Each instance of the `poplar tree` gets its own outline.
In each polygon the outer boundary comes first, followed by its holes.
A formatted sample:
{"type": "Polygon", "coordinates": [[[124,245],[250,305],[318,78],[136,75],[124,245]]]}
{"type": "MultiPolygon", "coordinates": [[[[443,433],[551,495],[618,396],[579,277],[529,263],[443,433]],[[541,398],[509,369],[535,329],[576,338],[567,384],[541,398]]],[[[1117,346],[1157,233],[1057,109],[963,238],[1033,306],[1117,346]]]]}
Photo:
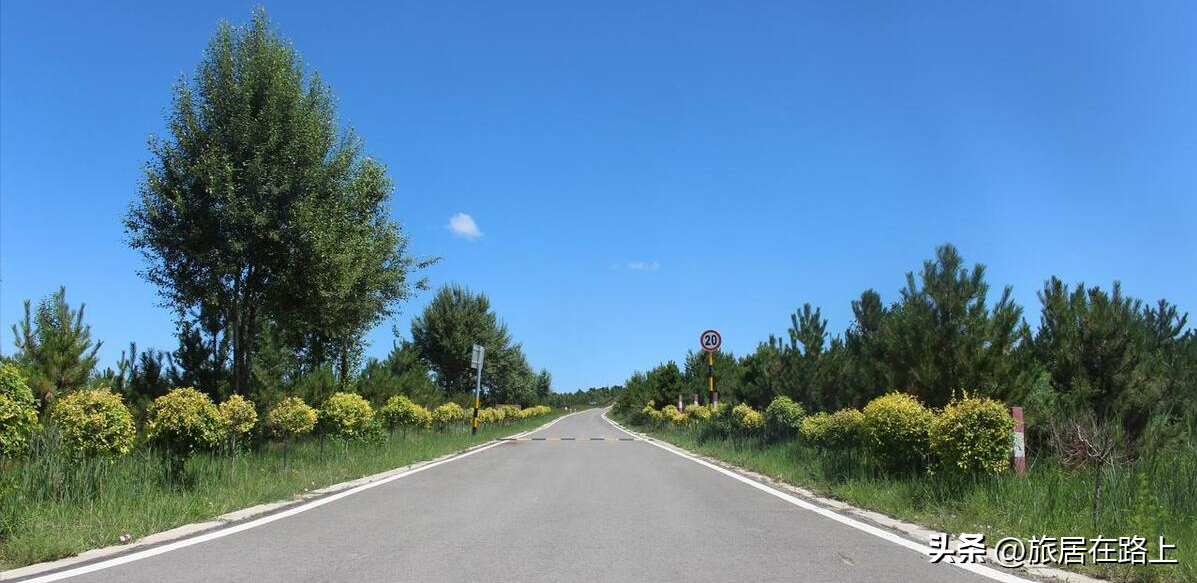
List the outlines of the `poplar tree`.
{"type": "Polygon", "coordinates": [[[182,316],[194,310],[214,312],[231,346],[231,392],[245,392],[250,382],[262,321],[272,321],[291,328],[295,336],[312,338],[316,366],[328,361],[326,346],[340,340],[342,353],[350,354],[345,342],[360,343],[364,332],[391,314],[396,304],[410,296],[409,273],[425,264],[406,255],[407,240],[387,211],[393,186],[383,164],[364,155],[362,142],[351,128],[339,126],[333,94],[317,75],[309,75],[294,48],[272,28],[264,10],[257,9],[247,27],[220,23],[193,78],[176,83],[166,138],[150,138],[150,154],[140,191],[124,220],[131,247],[141,251],[147,264],[141,275],[157,286],[164,302],[182,316]]]}

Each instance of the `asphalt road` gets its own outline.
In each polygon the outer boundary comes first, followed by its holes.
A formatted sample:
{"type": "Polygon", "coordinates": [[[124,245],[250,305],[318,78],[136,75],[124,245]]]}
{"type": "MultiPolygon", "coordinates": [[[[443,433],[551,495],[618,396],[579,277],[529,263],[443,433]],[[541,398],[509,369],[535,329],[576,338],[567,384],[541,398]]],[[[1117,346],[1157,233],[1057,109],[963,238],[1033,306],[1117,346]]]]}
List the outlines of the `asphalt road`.
{"type": "Polygon", "coordinates": [[[983,582],[991,580],[950,565],[930,564],[926,556],[781,500],[709,468],[641,441],[617,441],[629,436],[610,425],[595,410],[564,417],[554,425],[530,436],[547,440],[509,442],[288,517],[224,537],[68,579],[72,582],[324,582],[465,581],[496,582],[683,581],[983,582]]]}

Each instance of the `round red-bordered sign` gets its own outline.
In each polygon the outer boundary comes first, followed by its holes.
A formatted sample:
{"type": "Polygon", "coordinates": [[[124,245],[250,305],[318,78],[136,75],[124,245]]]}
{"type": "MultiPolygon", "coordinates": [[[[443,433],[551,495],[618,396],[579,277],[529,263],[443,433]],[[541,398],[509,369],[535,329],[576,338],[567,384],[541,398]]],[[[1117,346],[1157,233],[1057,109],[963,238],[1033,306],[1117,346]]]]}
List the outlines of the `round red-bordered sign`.
{"type": "Polygon", "coordinates": [[[703,351],[714,352],[719,350],[722,340],[720,333],[716,330],[712,329],[707,329],[700,336],[700,345],[703,351]]]}

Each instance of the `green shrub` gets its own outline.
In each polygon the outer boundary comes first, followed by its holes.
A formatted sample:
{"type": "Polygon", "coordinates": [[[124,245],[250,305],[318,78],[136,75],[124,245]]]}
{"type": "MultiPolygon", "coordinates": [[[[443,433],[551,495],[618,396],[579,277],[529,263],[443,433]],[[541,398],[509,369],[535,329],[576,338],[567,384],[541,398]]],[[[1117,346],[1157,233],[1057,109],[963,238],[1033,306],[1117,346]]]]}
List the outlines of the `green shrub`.
{"type": "Polygon", "coordinates": [[[776,440],[788,439],[798,435],[802,421],[805,416],[805,411],[802,406],[785,396],[778,396],[767,406],[764,413],[767,436],[771,439],[776,440]]]}
{"type": "Polygon", "coordinates": [[[431,426],[432,418],[428,410],[412,401],[408,397],[401,395],[396,395],[389,398],[385,405],[380,409],[379,414],[387,428],[393,432],[397,428],[402,428],[405,434],[410,429],[427,429],[431,426]]]}
{"type": "Polygon", "coordinates": [[[845,408],[833,414],[822,412],[807,416],[800,422],[799,433],[806,440],[812,444],[825,449],[842,450],[851,450],[859,448],[862,441],[864,415],[858,410],[850,408],[845,408]]]}
{"type": "Polygon", "coordinates": [[[749,405],[745,403],[740,403],[731,409],[731,417],[735,427],[745,433],[753,433],[764,427],[764,418],[762,414],[754,409],[749,405]]]}
{"type": "Polygon", "coordinates": [[[966,394],[960,399],[953,398],[933,420],[929,431],[930,447],[938,468],[947,473],[956,473],[972,475],[998,473],[1008,467],[1015,422],[1002,402],[987,398],[980,398],[966,394]]]}
{"type": "Polygon", "coordinates": [[[685,423],[687,417],[674,405],[670,404],[663,408],[660,413],[663,421],[678,425],[685,423]]]}
{"type": "Polygon", "coordinates": [[[284,399],[267,414],[267,423],[272,429],[276,435],[280,435],[286,440],[293,436],[309,433],[313,430],[318,418],[318,414],[316,410],[304,402],[301,398],[292,396],[284,399]]]}
{"type": "Polygon", "coordinates": [[[128,454],[133,448],[136,432],[132,416],[119,395],[113,393],[106,388],[75,391],[56,400],[51,408],[50,417],[59,429],[64,447],[72,456],[91,458],[115,457],[128,454]]]}
{"type": "Polygon", "coordinates": [[[503,420],[503,416],[502,412],[489,407],[479,410],[479,422],[483,424],[490,424],[499,422],[503,420]]]}
{"type": "Polygon", "coordinates": [[[146,435],[150,442],[182,457],[190,456],[195,450],[217,447],[224,436],[224,423],[218,408],[207,395],[188,387],[175,389],[155,399],[147,412],[146,435]]]}
{"type": "Polygon", "coordinates": [[[699,432],[698,436],[700,440],[722,439],[728,437],[738,430],[731,414],[733,409],[725,403],[721,403],[716,407],[713,406],[708,409],[709,413],[709,417],[706,422],[699,425],[699,432]]]}
{"type": "Polygon", "coordinates": [[[812,444],[821,447],[830,447],[826,439],[829,428],[831,424],[831,414],[824,412],[819,412],[814,414],[806,416],[800,423],[800,435],[806,440],[812,444]]]}
{"type": "MultiPolygon", "coordinates": [[[[465,419],[465,413],[463,408],[455,402],[447,402],[435,408],[432,412],[432,421],[433,425],[442,430],[453,423],[459,423],[465,419]]],[[[515,409],[515,415],[518,416],[519,412],[515,409]]]]}
{"type": "Polygon", "coordinates": [[[863,411],[864,415],[865,443],[882,467],[892,470],[925,469],[929,446],[929,429],[933,416],[932,412],[922,405],[916,397],[903,393],[893,392],[868,402],[863,411]]]}
{"type": "Polygon", "coordinates": [[[319,414],[321,421],[324,425],[324,431],[347,442],[363,438],[368,431],[374,418],[374,411],[367,400],[355,393],[336,392],[327,399],[319,414]]]}
{"type": "Polygon", "coordinates": [[[160,448],[166,456],[168,476],[174,479],[183,478],[184,462],[198,450],[216,448],[225,438],[224,422],[218,408],[207,395],[192,388],[177,388],[154,400],[147,411],[146,434],[149,443],[160,448]]]}
{"type": "Polygon", "coordinates": [[[859,409],[845,408],[833,413],[830,417],[830,421],[824,438],[830,447],[842,450],[858,449],[863,442],[865,416],[859,409]]]}
{"type": "Polygon", "coordinates": [[[250,432],[257,423],[258,417],[256,409],[251,401],[238,394],[233,394],[218,406],[229,442],[230,451],[236,451],[238,438],[250,432]]]}
{"type": "Polygon", "coordinates": [[[700,405],[696,406],[692,405],[683,410],[689,422],[700,422],[709,420],[711,416],[711,411],[708,407],[700,405]]]}
{"type": "Polygon", "coordinates": [[[16,365],[5,363],[0,366],[0,459],[13,459],[23,454],[28,447],[31,437],[40,427],[37,411],[37,402],[22,373],[16,365]]]}

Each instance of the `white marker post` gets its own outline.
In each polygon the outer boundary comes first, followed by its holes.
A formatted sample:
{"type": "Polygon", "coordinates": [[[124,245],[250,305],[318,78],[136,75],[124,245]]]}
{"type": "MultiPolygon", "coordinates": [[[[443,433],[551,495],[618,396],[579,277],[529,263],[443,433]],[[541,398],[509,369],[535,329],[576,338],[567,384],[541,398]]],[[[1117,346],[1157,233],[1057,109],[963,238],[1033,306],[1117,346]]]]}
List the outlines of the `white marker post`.
{"type": "Polygon", "coordinates": [[[1022,407],[1011,407],[1010,412],[1015,421],[1013,433],[1012,456],[1012,465],[1015,472],[1019,475],[1024,475],[1026,470],[1024,413],[1022,407]]]}
{"type": "Polygon", "coordinates": [[[473,417],[471,435],[476,435],[479,423],[480,396],[482,372],[484,359],[485,350],[484,346],[475,344],[473,348],[471,359],[471,366],[477,370],[477,379],[473,417]]]}

